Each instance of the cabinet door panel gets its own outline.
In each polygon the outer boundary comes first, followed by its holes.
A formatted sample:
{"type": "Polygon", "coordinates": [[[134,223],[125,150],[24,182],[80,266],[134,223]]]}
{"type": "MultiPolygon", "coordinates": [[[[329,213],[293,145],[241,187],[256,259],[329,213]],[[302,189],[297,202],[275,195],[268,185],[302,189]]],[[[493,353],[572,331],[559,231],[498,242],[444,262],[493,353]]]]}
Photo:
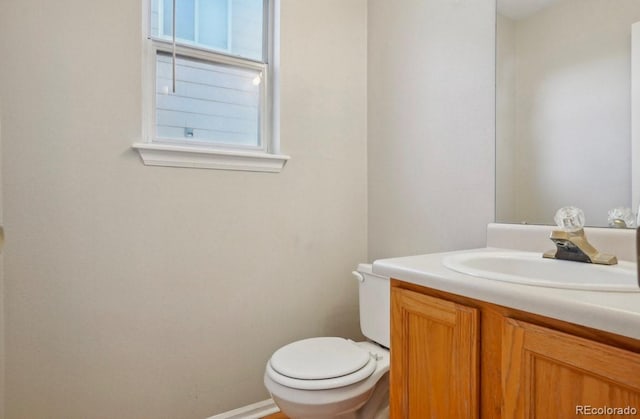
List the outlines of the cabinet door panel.
{"type": "MultiPolygon", "coordinates": [[[[504,400],[503,419],[564,418],[582,417],[590,409],[636,408],[640,414],[640,354],[635,353],[512,319],[506,319],[503,328],[502,351],[502,388],[504,400]]],[[[616,417],[610,410],[600,417],[616,417]]]]}
{"type": "Polygon", "coordinates": [[[395,419],[423,419],[427,418],[460,419],[472,419],[478,417],[478,382],[479,378],[478,351],[478,315],[475,309],[400,288],[392,288],[392,325],[391,348],[391,417],[395,419]]]}

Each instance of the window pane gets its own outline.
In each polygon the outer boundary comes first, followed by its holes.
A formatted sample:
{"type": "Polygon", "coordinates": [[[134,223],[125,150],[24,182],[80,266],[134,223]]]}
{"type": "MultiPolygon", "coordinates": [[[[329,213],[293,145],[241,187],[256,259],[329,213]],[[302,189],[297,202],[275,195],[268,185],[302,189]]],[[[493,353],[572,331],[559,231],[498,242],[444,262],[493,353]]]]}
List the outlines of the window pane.
{"type": "MultiPolygon", "coordinates": [[[[218,51],[259,61],[263,61],[263,27],[264,23],[263,0],[176,0],[176,35],[179,41],[186,44],[200,46],[218,51]]],[[[151,0],[151,35],[155,37],[170,39],[172,35],[172,24],[173,0],[151,0]]]]}
{"type": "MultiPolygon", "coordinates": [[[[195,40],[195,24],[194,26],[196,12],[195,9],[195,4],[197,0],[176,0],[176,36],[178,40],[186,41],[192,44],[195,40]]],[[[163,34],[168,37],[172,37],[172,26],[173,4],[171,0],[161,1],[163,5],[163,23],[162,21],[163,34]]]]}
{"type": "Polygon", "coordinates": [[[263,0],[232,0],[231,27],[231,53],[237,55],[257,60],[263,60],[263,0]]]}
{"type": "Polygon", "coordinates": [[[175,93],[171,93],[172,77],[171,55],[158,52],[156,63],[157,74],[156,83],[156,129],[158,138],[217,144],[223,144],[252,147],[260,147],[259,126],[260,80],[258,71],[237,68],[181,57],[177,58],[176,72],[177,80],[175,93]]]}
{"type": "Polygon", "coordinates": [[[229,50],[228,39],[228,0],[199,0],[198,20],[199,26],[198,35],[199,33],[198,43],[205,45],[213,49],[225,50],[229,50]]]}

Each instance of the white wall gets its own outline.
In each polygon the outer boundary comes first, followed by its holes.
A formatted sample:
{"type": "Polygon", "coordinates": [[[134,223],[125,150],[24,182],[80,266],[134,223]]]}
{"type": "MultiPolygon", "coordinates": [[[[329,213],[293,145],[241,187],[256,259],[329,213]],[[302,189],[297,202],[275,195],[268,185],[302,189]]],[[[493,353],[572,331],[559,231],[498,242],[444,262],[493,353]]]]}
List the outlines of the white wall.
{"type": "Polygon", "coordinates": [[[369,259],[482,246],[485,241],[486,224],[494,219],[494,49],[495,6],[493,1],[405,0],[401,2],[370,0],[368,18],[368,81],[369,259]]]}
{"type": "Polygon", "coordinates": [[[23,0],[3,0],[0,5],[0,101],[2,105],[2,178],[5,197],[4,214],[8,239],[5,249],[6,319],[6,403],[8,418],[202,418],[268,397],[262,383],[263,366],[274,349],[294,339],[327,334],[358,337],[356,285],[349,272],[366,257],[366,0],[282,1],[282,94],[281,146],[292,159],[281,174],[145,167],[129,146],[141,136],[141,9],[138,1],[116,0],[107,2],[23,0]]]}
{"type": "Polygon", "coordinates": [[[515,59],[516,55],[515,30],[515,21],[498,13],[497,18],[496,45],[496,164],[496,220],[516,222],[518,218],[517,207],[517,182],[514,174],[516,158],[516,149],[517,143],[513,140],[516,136],[516,76],[515,59]]]}
{"type": "MultiPolygon", "coordinates": [[[[636,22],[632,26],[631,59],[631,156],[632,162],[640,162],[640,112],[637,111],[640,109],[640,22],[636,22]]],[[[632,209],[640,211],[640,164],[632,164],[631,170],[632,170],[631,182],[632,192],[632,209]]]]}
{"type": "Polygon", "coordinates": [[[514,23],[515,54],[516,140],[514,160],[510,168],[497,169],[510,175],[517,185],[508,192],[497,189],[498,202],[505,202],[504,196],[514,190],[516,206],[513,218],[502,217],[510,212],[498,207],[498,220],[507,222],[552,223],[555,209],[571,204],[583,208],[589,225],[607,226],[607,211],[616,206],[631,206],[630,111],[630,57],[631,23],[640,20],[640,10],[637,0],[619,0],[612,8],[610,2],[599,0],[562,0],[526,19],[514,23]]]}

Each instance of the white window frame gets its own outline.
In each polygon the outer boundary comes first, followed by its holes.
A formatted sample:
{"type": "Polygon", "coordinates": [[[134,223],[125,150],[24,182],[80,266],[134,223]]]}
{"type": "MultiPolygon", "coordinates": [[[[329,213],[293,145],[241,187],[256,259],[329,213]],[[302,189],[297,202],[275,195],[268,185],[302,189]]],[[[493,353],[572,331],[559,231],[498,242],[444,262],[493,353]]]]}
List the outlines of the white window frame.
{"type": "Polygon", "coordinates": [[[265,13],[269,13],[265,23],[272,27],[265,30],[264,42],[267,53],[265,62],[255,61],[185,44],[176,45],[176,56],[182,56],[217,64],[226,65],[258,71],[262,75],[259,111],[259,146],[239,146],[227,144],[205,144],[201,142],[164,138],[158,138],[156,134],[156,91],[156,59],[158,52],[172,53],[172,43],[164,39],[150,37],[151,17],[150,0],[143,0],[144,15],[143,34],[144,67],[143,82],[143,140],[133,144],[133,148],[138,151],[145,165],[270,172],[280,172],[290,157],[280,153],[279,142],[279,104],[277,68],[278,63],[279,27],[277,19],[279,15],[279,0],[269,0],[265,13]]]}

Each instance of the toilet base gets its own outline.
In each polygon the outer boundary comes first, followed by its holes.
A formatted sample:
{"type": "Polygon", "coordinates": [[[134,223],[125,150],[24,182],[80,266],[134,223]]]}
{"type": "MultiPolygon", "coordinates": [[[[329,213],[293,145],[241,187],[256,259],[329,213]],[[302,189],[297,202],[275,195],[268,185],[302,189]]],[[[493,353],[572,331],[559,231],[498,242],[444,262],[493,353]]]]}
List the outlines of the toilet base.
{"type": "Polygon", "coordinates": [[[389,373],[386,373],[380,380],[369,400],[360,409],[356,411],[356,419],[389,419],[389,373]]]}
{"type": "Polygon", "coordinates": [[[387,371],[380,379],[374,388],[355,399],[346,400],[342,403],[323,406],[311,406],[307,404],[300,404],[287,400],[283,400],[272,395],[275,402],[280,408],[282,412],[291,419],[389,419],[389,375],[387,371]]]}

